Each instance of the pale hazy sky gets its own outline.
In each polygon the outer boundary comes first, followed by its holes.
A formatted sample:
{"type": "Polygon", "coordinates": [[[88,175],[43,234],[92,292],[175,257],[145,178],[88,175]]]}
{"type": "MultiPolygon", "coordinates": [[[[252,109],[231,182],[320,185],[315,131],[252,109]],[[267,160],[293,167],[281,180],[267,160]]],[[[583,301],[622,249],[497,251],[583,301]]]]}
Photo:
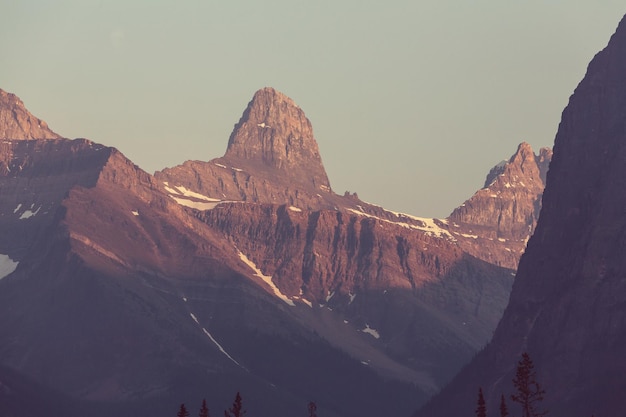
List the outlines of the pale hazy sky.
{"type": "Polygon", "coordinates": [[[552,145],[562,111],[593,55],[606,45],[626,9],[624,0],[386,0],[307,0],[223,1],[201,0],[160,1],[156,0],[0,0],[0,87],[21,97],[29,109],[64,137],[84,137],[118,149],[149,173],[191,159],[207,161],[224,153],[231,130],[255,91],[269,85],[294,98],[310,119],[333,190],[357,192],[362,199],[394,210],[422,216],[444,217],[482,186],[489,168],[511,155],[520,141],[527,141],[536,149],[552,145]]]}

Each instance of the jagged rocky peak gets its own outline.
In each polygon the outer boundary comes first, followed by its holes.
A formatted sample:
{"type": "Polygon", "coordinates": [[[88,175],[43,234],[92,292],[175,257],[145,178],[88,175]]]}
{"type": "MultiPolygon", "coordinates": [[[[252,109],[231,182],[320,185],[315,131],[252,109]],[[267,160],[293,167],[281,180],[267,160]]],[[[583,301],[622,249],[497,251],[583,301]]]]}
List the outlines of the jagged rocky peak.
{"type": "Polygon", "coordinates": [[[241,201],[276,204],[287,204],[309,209],[331,208],[337,206],[340,197],[333,193],[321,159],[310,121],[292,99],[272,88],[264,88],[256,92],[231,134],[225,155],[207,162],[199,161],[187,161],[181,165],[155,173],[156,180],[169,187],[182,187],[210,198],[225,201],[241,201]]]}
{"type": "Polygon", "coordinates": [[[250,162],[261,162],[265,165],[282,170],[291,170],[295,168],[305,172],[314,181],[316,186],[330,186],[326,173],[323,166],[317,143],[314,137],[311,124],[300,107],[290,98],[273,88],[267,87],[256,92],[230,136],[225,158],[232,159],[246,160],[250,162]]]}
{"type": "Polygon", "coordinates": [[[453,222],[473,228],[475,232],[480,228],[488,228],[497,233],[494,237],[521,240],[525,241],[534,228],[541,208],[541,198],[545,184],[545,177],[551,159],[552,151],[544,147],[537,156],[528,143],[523,142],[518,147],[517,151],[507,162],[503,162],[492,168],[486,178],[485,187],[477,192],[461,206],[454,210],[450,217],[453,222]]]}
{"type": "Polygon", "coordinates": [[[541,178],[545,186],[547,174],[551,160],[552,160],[553,152],[551,148],[546,147],[542,147],[539,152],[537,159],[537,163],[539,167],[540,173],[541,178]]]}
{"type": "Polygon", "coordinates": [[[539,177],[545,185],[545,177],[552,154],[551,148],[541,148],[539,155],[535,154],[530,144],[523,142],[519,145],[515,154],[507,161],[502,161],[491,169],[486,178],[483,189],[491,186],[498,177],[510,170],[514,169],[520,173],[525,177],[539,177]]]}
{"type": "Polygon", "coordinates": [[[61,137],[51,130],[48,126],[46,122],[33,116],[25,107],[22,101],[15,95],[0,89],[0,139],[55,139],[61,137]]]}

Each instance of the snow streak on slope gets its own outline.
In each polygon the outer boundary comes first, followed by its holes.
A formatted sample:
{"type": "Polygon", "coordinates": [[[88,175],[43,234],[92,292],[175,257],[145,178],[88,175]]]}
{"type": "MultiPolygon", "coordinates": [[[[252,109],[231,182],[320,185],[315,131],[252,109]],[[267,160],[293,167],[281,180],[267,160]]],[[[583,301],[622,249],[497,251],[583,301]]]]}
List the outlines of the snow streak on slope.
{"type": "Polygon", "coordinates": [[[240,251],[238,251],[239,256],[241,260],[245,263],[254,271],[256,276],[260,278],[270,286],[273,291],[275,295],[287,304],[291,306],[295,306],[294,302],[281,292],[272,281],[272,277],[264,275],[260,269],[240,251]]]}
{"type": "Polygon", "coordinates": [[[228,354],[225,350],[216,340],[206,329],[207,328],[202,327],[203,332],[205,333],[218,348],[221,352],[225,355],[233,362],[239,366],[242,367],[235,359],[228,354]]]}
{"type": "Polygon", "coordinates": [[[192,191],[181,185],[180,186],[170,187],[168,182],[163,182],[166,191],[170,193],[170,197],[174,199],[178,204],[201,211],[213,209],[219,204],[223,202],[222,200],[212,198],[192,191]]]}
{"type": "Polygon", "coordinates": [[[385,211],[394,215],[400,219],[404,218],[418,221],[424,225],[420,226],[400,221],[396,222],[376,216],[354,209],[348,209],[348,211],[358,215],[379,220],[379,221],[400,226],[406,228],[423,231],[428,235],[440,238],[446,238],[455,242],[456,239],[451,235],[449,231],[437,225],[436,221],[443,223],[446,221],[444,220],[429,218],[422,218],[386,210],[385,211]]]}
{"type": "Polygon", "coordinates": [[[7,276],[13,272],[14,272],[18,265],[18,262],[13,261],[8,255],[0,254],[0,279],[1,279],[7,276]]]}
{"type": "Polygon", "coordinates": [[[180,198],[169,195],[179,204],[188,207],[196,209],[201,211],[208,210],[215,208],[221,201],[215,202],[200,202],[189,200],[184,198],[180,198]]]}
{"type": "MultiPolygon", "coordinates": [[[[202,329],[206,336],[208,336],[212,342],[216,345],[221,352],[233,362],[239,366],[242,367],[233,357],[229,355],[226,351],[217,341],[206,329],[207,328],[202,327],[202,329]]],[[[190,313],[191,318],[199,325],[201,325],[200,324],[196,316],[192,313],[190,313]]]]}

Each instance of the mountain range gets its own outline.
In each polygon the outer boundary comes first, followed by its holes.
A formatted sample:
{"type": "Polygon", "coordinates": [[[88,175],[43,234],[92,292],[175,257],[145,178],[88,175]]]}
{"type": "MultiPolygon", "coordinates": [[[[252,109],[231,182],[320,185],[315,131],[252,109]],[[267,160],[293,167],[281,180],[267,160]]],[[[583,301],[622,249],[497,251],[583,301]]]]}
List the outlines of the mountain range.
{"type": "Polygon", "coordinates": [[[391,211],[360,200],[356,194],[335,194],[325,171],[309,119],[291,99],[270,87],[257,91],[233,129],[224,157],[205,161],[190,161],[149,175],[117,150],[85,139],[64,139],[27,111],[17,96],[0,90],[0,306],[0,414],[36,417],[52,411],[68,416],[97,416],[173,415],[183,401],[191,407],[205,398],[214,413],[226,408],[237,391],[241,392],[251,415],[304,415],[308,401],[316,401],[320,416],[409,415],[438,391],[489,341],[506,307],[518,262],[537,223],[551,150],[543,148],[537,155],[523,142],[511,158],[490,170],[483,188],[444,219],[423,218],[391,211]]]}

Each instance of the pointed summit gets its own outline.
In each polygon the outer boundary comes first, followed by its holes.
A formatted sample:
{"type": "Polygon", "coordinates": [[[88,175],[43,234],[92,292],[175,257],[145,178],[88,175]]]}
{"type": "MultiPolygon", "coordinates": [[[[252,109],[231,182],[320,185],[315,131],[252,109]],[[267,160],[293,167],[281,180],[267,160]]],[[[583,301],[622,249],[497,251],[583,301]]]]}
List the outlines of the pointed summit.
{"type": "Polygon", "coordinates": [[[272,88],[266,87],[256,92],[230,136],[225,158],[263,164],[263,165],[285,171],[307,182],[312,181],[313,185],[331,187],[323,166],[317,143],[314,138],[311,124],[303,112],[292,99],[272,88]]]}
{"type": "Polygon", "coordinates": [[[48,128],[46,122],[33,116],[25,107],[22,101],[15,95],[0,89],[0,139],[53,139],[60,138],[60,136],[48,128]]]}
{"type": "Polygon", "coordinates": [[[522,142],[509,161],[504,161],[492,168],[487,176],[484,187],[452,212],[448,220],[454,224],[467,236],[478,235],[488,237],[488,242],[481,239],[470,239],[461,243],[468,252],[488,262],[515,269],[528,239],[534,230],[541,208],[541,200],[545,182],[545,177],[551,158],[551,149],[543,148],[537,156],[528,143],[522,142]],[[506,242],[507,248],[506,252],[501,252],[493,242],[506,242]],[[485,251],[485,247],[494,246],[491,250],[485,251]]]}
{"type": "Polygon", "coordinates": [[[539,157],[535,154],[530,144],[523,142],[519,146],[516,152],[508,161],[504,161],[492,168],[487,177],[483,188],[487,188],[491,186],[496,179],[504,173],[514,168],[519,171],[516,175],[522,174],[525,176],[530,176],[542,178],[542,181],[545,182],[545,173],[551,157],[551,151],[547,148],[542,148],[539,157]],[[542,162],[540,164],[540,158],[542,162]]]}
{"type": "Polygon", "coordinates": [[[450,217],[453,222],[466,225],[477,229],[485,227],[498,232],[492,238],[509,238],[525,240],[534,229],[541,206],[541,197],[543,192],[545,175],[551,156],[551,151],[543,149],[538,157],[528,143],[523,142],[518,147],[517,151],[507,162],[503,162],[492,168],[487,176],[484,188],[477,192],[461,206],[454,210],[450,217]]]}
{"type": "Polygon", "coordinates": [[[155,173],[155,177],[163,183],[174,184],[216,200],[253,202],[275,204],[286,204],[308,209],[331,208],[337,206],[340,197],[333,193],[321,159],[317,143],[314,138],[311,123],[292,99],[270,87],[257,91],[240,118],[230,137],[225,155],[207,162],[197,161],[188,161],[181,165],[155,173]]]}

